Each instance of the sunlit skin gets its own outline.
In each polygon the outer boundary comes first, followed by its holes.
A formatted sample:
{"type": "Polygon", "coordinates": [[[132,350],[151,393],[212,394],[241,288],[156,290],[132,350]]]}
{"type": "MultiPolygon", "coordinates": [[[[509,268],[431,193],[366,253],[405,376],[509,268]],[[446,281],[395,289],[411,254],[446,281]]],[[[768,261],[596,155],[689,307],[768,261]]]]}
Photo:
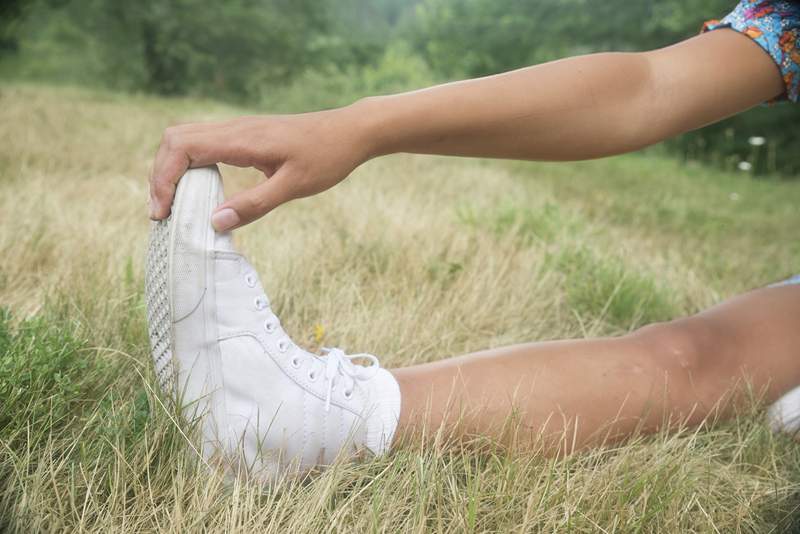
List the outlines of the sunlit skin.
{"type": "MultiPolygon", "coordinates": [[[[212,222],[217,229],[230,229],[252,222],[287,201],[325,191],[347,177],[357,166],[374,157],[399,152],[539,160],[579,160],[629,152],[730,116],[784,93],[779,70],[758,45],[732,30],[717,30],[656,51],[637,53],[606,53],[571,58],[483,78],[452,83],[401,94],[367,98],[340,109],[298,115],[245,117],[221,122],[181,125],[167,129],[156,156],[151,177],[151,218],[167,217],[177,181],[186,168],[219,162],[261,170],[266,178],[253,188],[236,193],[217,209],[212,222]]],[[[565,451],[660,428],[665,421],[698,423],[711,413],[728,414],[745,398],[743,383],[769,402],[800,382],[800,285],[758,289],[688,318],[652,325],[621,337],[529,343],[393,370],[401,386],[403,402],[397,440],[421,428],[501,437],[501,426],[513,412],[531,442],[542,436],[548,451],[565,451]]]]}

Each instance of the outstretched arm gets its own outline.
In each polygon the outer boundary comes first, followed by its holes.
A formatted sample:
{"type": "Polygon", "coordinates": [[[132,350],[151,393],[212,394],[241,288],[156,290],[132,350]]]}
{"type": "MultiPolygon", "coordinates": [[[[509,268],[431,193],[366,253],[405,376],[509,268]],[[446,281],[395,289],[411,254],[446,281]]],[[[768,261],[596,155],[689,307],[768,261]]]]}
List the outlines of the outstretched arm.
{"type": "Polygon", "coordinates": [[[781,93],[784,89],[778,70],[772,61],[759,47],[737,32],[724,30],[711,32],[663,49],[642,53],[603,53],[565,59],[489,77],[448,84],[410,93],[369,99],[358,104],[371,119],[371,142],[378,154],[389,152],[412,152],[543,160],[570,160],[594,158],[631,151],[737,113],[781,93]]]}
{"type": "Polygon", "coordinates": [[[374,156],[398,152],[547,160],[585,159],[628,152],[735,114],[782,93],[784,89],[778,69],[768,55],[746,37],[734,31],[716,30],[663,49],[640,53],[604,53],[571,58],[483,78],[447,84],[402,94],[367,98],[340,109],[299,115],[248,117],[217,123],[190,124],[167,129],[158,151],[151,178],[151,217],[159,219],[168,215],[176,184],[186,168],[219,162],[261,170],[269,178],[249,190],[236,193],[218,208],[213,221],[218,230],[233,228],[251,222],[288,200],[318,193],[338,183],[363,162],[374,156]]]}

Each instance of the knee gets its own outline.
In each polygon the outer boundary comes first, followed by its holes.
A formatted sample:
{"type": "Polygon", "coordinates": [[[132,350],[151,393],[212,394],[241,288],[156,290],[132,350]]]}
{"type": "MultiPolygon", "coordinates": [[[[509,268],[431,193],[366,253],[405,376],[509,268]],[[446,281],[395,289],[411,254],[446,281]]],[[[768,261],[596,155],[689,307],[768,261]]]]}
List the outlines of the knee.
{"type": "Polygon", "coordinates": [[[671,381],[696,380],[714,372],[714,368],[718,363],[717,352],[722,346],[723,342],[716,333],[713,327],[704,320],[696,317],[692,317],[663,323],[658,323],[646,326],[630,334],[630,339],[642,347],[647,362],[655,371],[667,376],[671,381]]]}

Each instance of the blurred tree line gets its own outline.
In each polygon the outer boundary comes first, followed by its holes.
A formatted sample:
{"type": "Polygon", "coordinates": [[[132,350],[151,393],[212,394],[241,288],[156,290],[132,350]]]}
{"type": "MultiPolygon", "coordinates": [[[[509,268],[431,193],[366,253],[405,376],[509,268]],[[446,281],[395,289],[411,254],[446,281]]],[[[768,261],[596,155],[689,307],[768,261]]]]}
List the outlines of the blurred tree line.
{"type": "MultiPolygon", "coordinates": [[[[197,95],[256,105],[272,110],[293,111],[345,104],[363,95],[404,90],[448,80],[486,75],[571,55],[608,50],[640,50],[664,46],[697,33],[704,19],[720,18],[733,8],[736,0],[526,0],[228,0],[220,3],[201,0],[28,0],[4,0],[0,5],[0,77],[102,86],[117,90],[173,95],[197,95]]],[[[782,106],[776,109],[760,108],[672,141],[666,147],[684,157],[712,162],[727,168],[741,168],[748,172],[796,175],[800,172],[799,129],[788,127],[800,119],[800,107],[782,106]]]]}

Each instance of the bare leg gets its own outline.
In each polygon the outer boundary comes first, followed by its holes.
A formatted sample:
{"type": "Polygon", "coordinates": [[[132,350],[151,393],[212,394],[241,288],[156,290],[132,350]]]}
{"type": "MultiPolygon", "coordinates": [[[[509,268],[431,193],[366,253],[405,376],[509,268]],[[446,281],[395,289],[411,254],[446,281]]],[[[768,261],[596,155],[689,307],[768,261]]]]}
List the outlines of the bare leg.
{"type": "Polygon", "coordinates": [[[573,448],[595,445],[606,439],[625,437],[637,429],[647,432],[657,430],[667,420],[698,424],[720,404],[723,415],[746,396],[738,385],[749,384],[769,402],[800,382],[800,285],[759,289],[729,300],[697,315],[649,326],[617,338],[532,343],[484,351],[450,359],[393,370],[401,388],[403,404],[397,435],[399,439],[423,425],[425,429],[498,436],[513,410],[532,438],[542,436],[549,452],[573,448]]]}

